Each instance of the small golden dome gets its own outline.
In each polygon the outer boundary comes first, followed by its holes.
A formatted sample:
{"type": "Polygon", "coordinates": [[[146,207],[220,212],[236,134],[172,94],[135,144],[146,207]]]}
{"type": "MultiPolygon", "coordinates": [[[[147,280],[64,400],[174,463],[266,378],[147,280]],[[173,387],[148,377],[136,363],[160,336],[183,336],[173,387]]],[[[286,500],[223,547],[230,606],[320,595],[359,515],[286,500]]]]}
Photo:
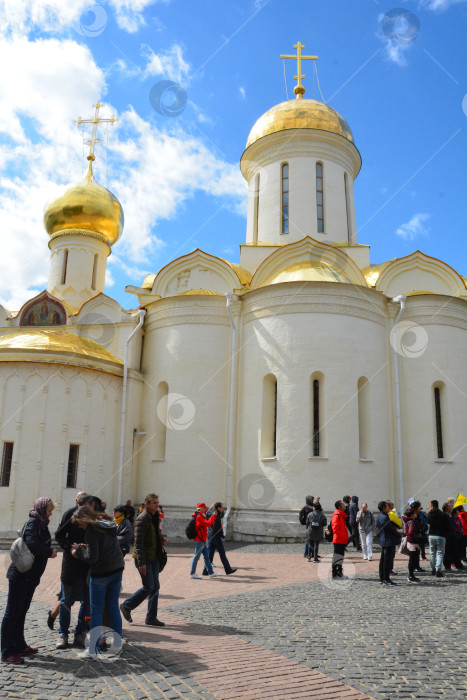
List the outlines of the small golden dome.
{"type": "Polygon", "coordinates": [[[95,182],[92,170],[92,159],[90,159],[89,168],[85,178],[74,185],[68,186],[62,194],[47,203],[44,212],[44,226],[50,236],[72,229],[84,230],[97,234],[112,245],[118,240],[123,230],[124,218],[122,206],[116,197],[107,189],[95,182]]]}
{"type": "Polygon", "coordinates": [[[354,143],[352,132],[347,122],[335,109],[320,101],[312,99],[296,99],[283,102],[271,108],[258,119],[251,130],[247,140],[246,149],[259,139],[270,134],[291,129],[311,129],[327,131],[340,135],[354,143]]]}
{"type": "Polygon", "coordinates": [[[350,283],[350,280],[344,275],[327,264],[321,261],[311,260],[303,260],[294,263],[277,273],[261,286],[269,286],[267,285],[289,282],[302,282],[306,281],[319,282],[329,282],[350,283]]]}

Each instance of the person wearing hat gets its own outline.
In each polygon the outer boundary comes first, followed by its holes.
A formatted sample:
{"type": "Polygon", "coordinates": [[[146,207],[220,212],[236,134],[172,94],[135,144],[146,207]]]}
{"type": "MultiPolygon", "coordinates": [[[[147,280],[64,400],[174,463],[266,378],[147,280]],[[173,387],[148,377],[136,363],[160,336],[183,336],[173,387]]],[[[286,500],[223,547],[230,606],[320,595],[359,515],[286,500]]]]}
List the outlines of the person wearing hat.
{"type": "Polygon", "coordinates": [[[196,537],[195,538],[195,550],[191,565],[190,574],[190,578],[198,579],[202,578],[196,572],[197,563],[202,553],[205,565],[209,578],[220,576],[220,574],[214,572],[209,556],[209,551],[206,545],[207,535],[207,528],[214,525],[217,515],[215,508],[215,504],[211,504],[211,510],[214,509],[214,511],[210,518],[206,518],[206,514],[208,507],[205,503],[201,502],[197,504],[197,511],[192,516],[195,520],[196,537]]]}

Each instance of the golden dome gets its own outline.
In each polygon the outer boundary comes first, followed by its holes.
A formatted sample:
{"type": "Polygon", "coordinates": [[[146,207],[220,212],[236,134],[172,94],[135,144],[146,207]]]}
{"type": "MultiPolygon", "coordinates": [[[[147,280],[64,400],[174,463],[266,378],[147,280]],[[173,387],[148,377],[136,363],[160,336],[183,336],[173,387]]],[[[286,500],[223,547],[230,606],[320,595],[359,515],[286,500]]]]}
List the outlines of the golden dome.
{"type": "Polygon", "coordinates": [[[31,329],[21,328],[0,336],[0,350],[3,362],[6,358],[2,354],[9,353],[13,359],[25,352],[29,354],[31,361],[40,361],[39,355],[47,355],[49,359],[44,357],[44,361],[50,361],[51,356],[56,354],[63,356],[72,364],[83,364],[87,366],[94,361],[122,365],[122,362],[104,347],[92,340],[67,331],[49,328],[37,330],[37,328],[31,329]]]}
{"type": "Polygon", "coordinates": [[[349,279],[341,273],[322,261],[310,260],[304,260],[294,263],[277,273],[265,282],[263,286],[287,282],[303,282],[307,281],[318,282],[331,282],[350,283],[349,279]]]}
{"type": "Polygon", "coordinates": [[[283,102],[271,108],[258,119],[251,130],[247,140],[246,149],[259,139],[270,134],[291,129],[312,129],[326,131],[340,135],[354,143],[352,132],[347,122],[335,109],[320,101],[312,99],[296,99],[283,102]]]}
{"type": "Polygon", "coordinates": [[[123,230],[124,220],[123,212],[120,202],[110,191],[96,182],[93,175],[90,158],[89,168],[85,178],[77,183],[66,188],[60,196],[48,202],[44,211],[44,225],[49,235],[59,234],[72,229],[78,233],[88,231],[93,233],[113,245],[119,238],[123,230]]]}

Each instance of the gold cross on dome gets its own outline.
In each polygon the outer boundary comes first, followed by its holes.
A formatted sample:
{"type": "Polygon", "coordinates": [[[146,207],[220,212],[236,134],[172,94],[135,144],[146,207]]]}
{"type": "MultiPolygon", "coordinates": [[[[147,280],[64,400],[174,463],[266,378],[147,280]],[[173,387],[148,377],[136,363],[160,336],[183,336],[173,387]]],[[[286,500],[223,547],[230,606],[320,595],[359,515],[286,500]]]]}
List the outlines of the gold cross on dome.
{"type": "Polygon", "coordinates": [[[302,99],[303,95],[305,92],[305,88],[302,84],[301,80],[306,77],[301,72],[301,60],[317,60],[319,56],[306,56],[301,54],[301,49],[306,48],[300,41],[292,47],[297,49],[297,54],[293,55],[280,55],[280,58],[285,59],[297,59],[297,75],[294,76],[294,80],[297,80],[297,84],[294,88],[294,92],[298,99],[302,99]]]}
{"type": "Polygon", "coordinates": [[[79,118],[76,122],[78,125],[85,124],[93,124],[91,139],[85,142],[90,148],[87,158],[90,162],[96,159],[94,153],[96,143],[100,141],[97,137],[97,128],[100,123],[114,123],[118,120],[114,117],[110,118],[99,118],[99,109],[103,106],[99,102],[94,105],[95,111],[94,117],[89,119],[83,119],[79,118]]]}

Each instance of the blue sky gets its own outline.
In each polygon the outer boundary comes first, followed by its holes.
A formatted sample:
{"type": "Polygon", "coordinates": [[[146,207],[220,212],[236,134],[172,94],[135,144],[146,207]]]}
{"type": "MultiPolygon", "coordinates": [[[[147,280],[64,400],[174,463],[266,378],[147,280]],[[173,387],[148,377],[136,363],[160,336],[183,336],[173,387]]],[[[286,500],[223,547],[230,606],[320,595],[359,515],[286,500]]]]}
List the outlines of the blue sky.
{"type": "MultiPolygon", "coordinates": [[[[364,163],[355,184],[358,242],[370,244],[372,264],[408,254],[417,248],[445,261],[466,275],[465,247],[465,140],[467,119],[466,72],[461,60],[466,30],[467,4],[464,0],[398,0],[398,4],[373,0],[251,0],[216,2],[212,0],[108,0],[97,5],[85,0],[0,0],[0,61],[10,69],[0,75],[0,301],[12,311],[48,284],[48,237],[42,226],[43,204],[58,191],[58,186],[79,179],[85,166],[83,134],[72,120],[92,115],[92,103],[103,101],[102,116],[118,116],[117,126],[101,128],[102,143],[97,146],[96,179],[119,197],[126,216],[125,231],[109,260],[106,292],[130,309],[136,298],[123,292],[126,284],[139,286],[145,274],[198,247],[237,263],[246,228],[246,188],[238,165],[249,131],[259,115],[286,98],[282,53],[291,53],[297,40],[306,45],[305,53],[317,54],[319,83],[323,96],[349,122],[364,163]],[[149,96],[166,79],[180,85],[181,111],[177,117],[156,112],[149,96]]],[[[322,99],[310,65],[304,66],[307,96],[322,99]]],[[[285,67],[288,96],[293,97],[295,64],[288,60],[285,67]]]]}

